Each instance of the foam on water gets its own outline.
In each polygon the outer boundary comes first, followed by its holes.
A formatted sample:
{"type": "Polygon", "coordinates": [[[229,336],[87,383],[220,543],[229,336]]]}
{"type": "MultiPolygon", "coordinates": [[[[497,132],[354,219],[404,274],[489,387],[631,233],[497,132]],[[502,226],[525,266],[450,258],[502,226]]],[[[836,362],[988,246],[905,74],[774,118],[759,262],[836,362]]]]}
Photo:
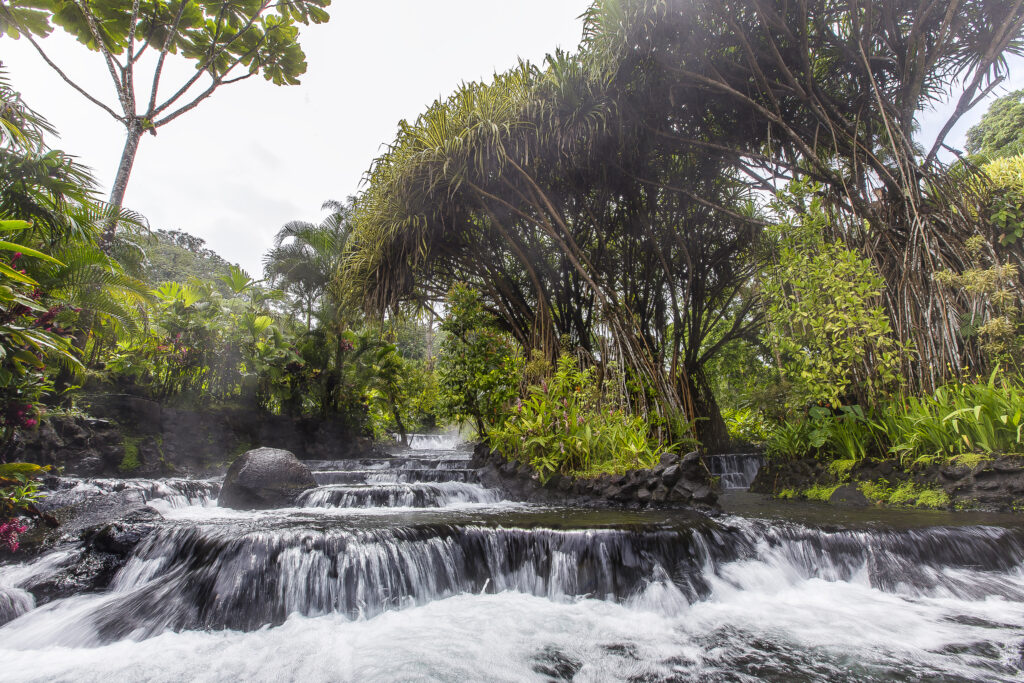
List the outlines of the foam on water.
{"type": "Polygon", "coordinates": [[[463,680],[527,681],[716,680],[1019,680],[1019,651],[1024,611],[1019,603],[904,599],[854,583],[833,583],[814,580],[776,591],[728,592],[692,606],[666,599],[672,590],[657,582],[629,605],[590,599],[560,602],[513,592],[485,595],[464,594],[368,619],[348,619],[336,614],[310,618],[294,615],[279,627],[248,633],[234,631],[166,633],[140,642],[128,639],[97,648],[0,649],[5,676],[21,681],[98,681],[121,680],[176,681],[440,681],[463,680]]]}

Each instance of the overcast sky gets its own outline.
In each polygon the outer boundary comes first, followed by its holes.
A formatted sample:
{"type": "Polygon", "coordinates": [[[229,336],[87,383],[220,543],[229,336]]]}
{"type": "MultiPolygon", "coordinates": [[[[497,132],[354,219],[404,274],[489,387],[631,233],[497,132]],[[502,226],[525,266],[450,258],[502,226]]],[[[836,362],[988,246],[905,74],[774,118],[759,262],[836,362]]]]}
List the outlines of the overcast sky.
{"type": "MultiPolygon", "coordinates": [[[[303,28],[301,39],[309,66],[300,86],[278,87],[256,78],[222,88],[196,109],[142,140],[124,204],[146,215],[153,228],[181,229],[203,238],[212,249],[256,275],[262,273],[261,258],[277,229],[290,220],[321,220],[320,204],[326,199],[342,199],[358,191],[363,173],[394,135],[399,119],[412,119],[437,97],[449,94],[461,81],[482,79],[513,66],[519,57],[538,62],[557,47],[574,50],[583,30],[579,18],[590,0],[380,0],[357,2],[334,0],[329,24],[303,28]]],[[[6,63],[13,86],[62,133],[56,145],[92,167],[106,195],[115,172],[123,142],[123,127],[75,92],[50,71],[26,41],[0,37],[0,57],[6,63]]],[[[56,61],[112,104],[116,101],[100,56],[58,33],[43,42],[56,61]]],[[[985,109],[983,104],[962,122],[948,139],[956,146],[985,109]]],[[[922,116],[922,138],[930,143],[938,124],[941,112],[922,116]]],[[[1024,69],[1016,68],[1009,84],[998,92],[1024,87],[1024,69]]],[[[184,65],[171,76],[186,77],[190,68],[184,65]]]]}

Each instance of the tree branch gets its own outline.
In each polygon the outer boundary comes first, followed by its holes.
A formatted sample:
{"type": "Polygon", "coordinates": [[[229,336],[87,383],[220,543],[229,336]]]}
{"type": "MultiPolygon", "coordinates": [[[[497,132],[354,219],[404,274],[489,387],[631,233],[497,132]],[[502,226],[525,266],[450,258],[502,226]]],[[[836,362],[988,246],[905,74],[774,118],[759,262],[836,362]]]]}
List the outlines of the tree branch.
{"type": "Polygon", "coordinates": [[[86,4],[80,0],[76,0],[74,4],[79,8],[85,18],[91,34],[96,42],[99,50],[104,59],[113,82],[126,117],[135,115],[135,110],[130,105],[126,95],[123,81],[117,76],[117,70],[124,70],[115,59],[105,44],[99,31],[95,18],[89,10],[86,4]]]}
{"type": "Polygon", "coordinates": [[[183,15],[187,0],[179,0],[179,8],[173,24],[163,45],[155,68],[149,101],[145,115],[147,119],[151,119],[154,113],[160,80],[164,63],[172,42],[172,37],[176,34],[183,15]]]}
{"type": "MultiPolygon", "coordinates": [[[[198,67],[196,73],[167,100],[153,110],[152,115],[159,114],[171,106],[187,92],[198,80],[203,74],[208,73],[213,63],[240,37],[249,31],[254,23],[271,4],[269,0],[265,0],[255,12],[251,15],[246,23],[231,39],[226,42],[214,53],[212,49],[206,60],[198,67]]],[[[224,72],[226,73],[232,69],[234,65],[224,72]]],[[[268,32],[261,41],[265,40],[268,32]]]]}
{"type": "Polygon", "coordinates": [[[86,91],[65,74],[63,70],[55,63],[50,58],[41,47],[30,32],[19,27],[23,35],[35,49],[42,58],[64,81],[88,100],[108,113],[117,121],[123,123],[125,122],[125,117],[117,114],[114,110],[86,91]]]}

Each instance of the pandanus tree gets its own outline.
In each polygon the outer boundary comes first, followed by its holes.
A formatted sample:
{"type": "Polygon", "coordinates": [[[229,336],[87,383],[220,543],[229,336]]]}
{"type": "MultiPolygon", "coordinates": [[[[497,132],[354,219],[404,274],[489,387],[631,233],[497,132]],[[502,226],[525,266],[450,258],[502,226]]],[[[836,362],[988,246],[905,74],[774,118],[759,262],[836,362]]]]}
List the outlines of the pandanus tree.
{"type": "MultiPolygon", "coordinates": [[[[75,91],[124,126],[127,136],[108,203],[120,208],[143,133],[156,134],[159,129],[195,108],[219,88],[260,74],[276,85],[293,85],[306,70],[305,56],[299,44],[299,25],[327,22],[329,0],[170,0],[0,0],[0,34],[28,40],[48,66],[75,91]],[[118,102],[112,103],[70,76],[65,65],[60,65],[42,40],[58,27],[100,56],[104,71],[109,75],[118,102]],[[194,63],[195,72],[167,88],[164,66],[169,57],[194,63]]],[[[118,221],[108,222],[108,231],[113,233],[118,221]]]]}
{"type": "MultiPolygon", "coordinates": [[[[991,228],[978,220],[968,183],[951,183],[939,156],[954,125],[1007,77],[1007,54],[1022,54],[1024,14],[1020,0],[926,1],[922,0],[777,2],[770,0],[599,0],[588,13],[584,51],[622,82],[640,84],[633,92],[646,96],[652,134],[682,150],[695,150],[732,161],[750,185],[770,192],[795,175],[820,183],[833,211],[832,234],[869,256],[885,281],[884,302],[896,336],[916,353],[907,355],[905,374],[915,387],[928,390],[946,378],[950,369],[980,369],[984,361],[977,347],[959,332],[966,302],[958,293],[938,286],[934,275],[943,271],[962,272],[968,263],[966,241],[975,234],[989,235],[991,228]],[[916,139],[919,112],[952,94],[949,115],[934,138],[921,147],[916,139]]],[[[989,259],[1021,263],[1021,246],[1003,252],[989,239],[989,259]]]]}
{"type": "MultiPolygon", "coordinates": [[[[723,423],[700,368],[719,349],[703,343],[747,275],[739,262],[756,239],[757,222],[737,211],[718,209],[741,200],[717,163],[668,153],[638,126],[639,121],[621,116],[620,101],[605,79],[572,56],[557,52],[542,71],[525,63],[488,84],[466,84],[445,101],[436,102],[412,124],[402,123],[397,140],[372,168],[369,189],[358,202],[354,252],[348,261],[350,282],[364,291],[371,308],[394,306],[407,298],[444,292],[452,282],[467,281],[481,292],[491,309],[526,348],[538,348],[552,360],[566,342],[589,362],[604,365],[615,360],[625,371],[621,376],[636,408],[669,424],[680,416],[697,423],[698,432],[709,446],[718,446],[725,437],[723,423]],[[701,192],[717,201],[695,201],[701,192]]],[[[726,333],[722,343],[746,331],[742,323],[726,333]]],[[[663,434],[681,436],[679,427],[668,427],[663,434]]]]}

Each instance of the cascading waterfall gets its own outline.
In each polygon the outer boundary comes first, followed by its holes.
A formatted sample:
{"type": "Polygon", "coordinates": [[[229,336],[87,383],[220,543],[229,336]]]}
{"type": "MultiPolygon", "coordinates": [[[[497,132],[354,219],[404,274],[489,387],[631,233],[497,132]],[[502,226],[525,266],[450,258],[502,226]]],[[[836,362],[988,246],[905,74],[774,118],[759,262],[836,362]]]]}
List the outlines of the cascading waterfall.
{"type": "Polygon", "coordinates": [[[711,475],[719,477],[721,488],[725,490],[749,488],[760,469],[764,464],[764,456],[759,453],[744,454],[711,455],[706,458],[711,475]]]}
{"type": "MultiPolygon", "coordinates": [[[[105,592],[24,605],[35,585],[81,561],[81,549],[66,547],[28,564],[0,566],[0,610],[6,594],[22,600],[17,618],[0,628],[1,675],[26,680],[93,680],[133,678],[168,680],[652,680],[1020,680],[1024,664],[1024,525],[904,526],[871,522],[834,526],[734,516],[711,519],[682,512],[616,512],[514,505],[470,478],[467,453],[424,451],[411,456],[311,463],[321,487],[304,493],[295,508],[247,513],[201,505],[167,510],[168,519],[136,546],[105,592]]],[[[163,482],[172,495],[185,495],[185,485],[163,482]]]]}
{"type": "Polygon", "coordinates": [[[475,484],[452,482],[438,483],[376,483],[364,486],[348,485],[331,485],[309,490],[300,497],[296,504],[301,507],[442,507],[460,503],[494,503],[499,501],[498,493],[475,484]]]}
{"type": "Polygon", "coordinates": [[[219,483],[179,478],[158,479],[127,479],[90,478],[86,479],[64,479],[68,486],[67,490],[83,497],[97,493],[107,493],[125,491],[136,491],[142,494],[145,501],[151,504],[155,502],[158,510],[198,505],[203,506],[212,504],[220,488],[219,483]]]}

